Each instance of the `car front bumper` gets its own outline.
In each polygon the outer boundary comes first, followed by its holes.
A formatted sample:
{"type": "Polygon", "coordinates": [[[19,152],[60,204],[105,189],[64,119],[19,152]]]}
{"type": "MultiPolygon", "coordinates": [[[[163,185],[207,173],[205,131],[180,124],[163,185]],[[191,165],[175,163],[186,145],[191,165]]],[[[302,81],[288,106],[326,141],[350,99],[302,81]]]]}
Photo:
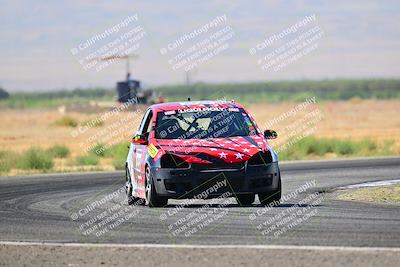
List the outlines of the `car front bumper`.
{"type": "Polygon", "coordinates": [[[240,169],[196,169],[192,168],[184,169],[157,168],[155,167],[151,168],[153,179],[157,194],[171,198],[179,199],[196,197],[207,198],[217,197],[227,192],[235,194],[257,193],[272,192],[277,190],[280,177],[278,162],[272,162],[272,163],[260,165],[246,165],[240,169]]]}

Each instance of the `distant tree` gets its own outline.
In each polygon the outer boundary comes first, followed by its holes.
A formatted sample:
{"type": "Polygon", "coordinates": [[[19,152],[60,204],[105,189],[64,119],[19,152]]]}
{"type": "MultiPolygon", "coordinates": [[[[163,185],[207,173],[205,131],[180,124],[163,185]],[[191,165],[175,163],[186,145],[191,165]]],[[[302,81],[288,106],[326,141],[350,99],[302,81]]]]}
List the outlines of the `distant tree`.
{"type": "Polygon", "coordinates": [[[0,99],[5,99],[9,97],[9,93],[2,88],[0,86],[0,99]]]}

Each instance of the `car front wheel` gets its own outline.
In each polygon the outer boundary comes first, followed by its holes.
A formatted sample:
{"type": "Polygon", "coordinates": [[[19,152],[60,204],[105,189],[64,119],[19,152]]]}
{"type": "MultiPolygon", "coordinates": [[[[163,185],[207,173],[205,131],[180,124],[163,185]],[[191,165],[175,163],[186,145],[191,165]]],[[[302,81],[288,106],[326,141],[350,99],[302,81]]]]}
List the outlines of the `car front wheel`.
{"type": "Polygon", "coordinates": [[[255,194],[243,194],[241,195],[236,195],[236,199],[239,205],[243,206],[244,205],[251,205],[255,200],[255,194]]]}
{"type": "Polygon", "coordinates": [[[265,206],[273,204],[273,205],[277,206],[280,204],[282,187],[281,186],[281,179],[279,174],[278,187],[275,191],[266,193],[259,193],[258,195],[261,205],[265,206]]]}
{"type": "Polygon", "coordinates": [[[137,201],[141,200],[140,199],[133,196],[132,194],[133,188],[131,178],[129,171],[129,170],[126,166],[126,172],[125,181],[126,179],[125,189],[127,197],[127,201],[128,205],[132,205],[139,202],[137,201]]]}
{"type": "Polygon", "coordinates": [[[158,195],[155,188],[151,173],[150,168],[146,167],[145,172],[146,183],[145,186],[146,204],[150,207],[162,207],[166,206],[168,202],[168,198],[164,197],[158,195]]]}

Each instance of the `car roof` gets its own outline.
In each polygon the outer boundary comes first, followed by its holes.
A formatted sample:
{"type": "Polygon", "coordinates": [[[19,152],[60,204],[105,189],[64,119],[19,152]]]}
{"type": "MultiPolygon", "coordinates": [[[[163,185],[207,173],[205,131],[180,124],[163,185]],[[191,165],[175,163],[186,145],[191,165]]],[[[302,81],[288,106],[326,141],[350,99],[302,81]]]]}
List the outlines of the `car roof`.
{"type": "Polygon", "coordinates": [[[166,111],[182,109],[193,108],[215,107],[224,108],[242,108],[242,106],[232,101],[228,101],[211,100],[207,101],[193,101],[173,102],[169,102],[165,103],[155,104],[149,107],[154,111],[166,111]]]}

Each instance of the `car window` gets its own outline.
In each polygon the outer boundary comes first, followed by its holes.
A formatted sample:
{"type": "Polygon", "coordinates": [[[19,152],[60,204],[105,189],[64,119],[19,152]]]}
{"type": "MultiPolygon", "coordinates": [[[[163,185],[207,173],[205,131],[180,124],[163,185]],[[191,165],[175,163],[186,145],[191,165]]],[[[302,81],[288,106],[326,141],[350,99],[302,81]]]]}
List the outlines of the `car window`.
{"type": "Polygon", "coordinates": [[[196,139],[215,138],[253,135],[257,133],[256,128],[249,116],[243,109],[235,108],[212,108],[198,111],[183,110],[160,112],[157,113],[156,128],[156,138],[163,139],[196,139]]]}
{"type": "Polygon", "coordinates": [[[152,110],[150,109],[148,110],[147,110],[144,116],[140,125],[137,133],[138,135],[150,132],[151,126],[152,114],[152,110]]]}
{"type": "Polygon", "coordinates": [[[143,130],[143,133],[149,133],[151,131],[152,123],[151,124],[152,118],[153,117],[152,114],[153,114],[152,111],[150,111],[147,118],[146,119],[143,130]]]}

